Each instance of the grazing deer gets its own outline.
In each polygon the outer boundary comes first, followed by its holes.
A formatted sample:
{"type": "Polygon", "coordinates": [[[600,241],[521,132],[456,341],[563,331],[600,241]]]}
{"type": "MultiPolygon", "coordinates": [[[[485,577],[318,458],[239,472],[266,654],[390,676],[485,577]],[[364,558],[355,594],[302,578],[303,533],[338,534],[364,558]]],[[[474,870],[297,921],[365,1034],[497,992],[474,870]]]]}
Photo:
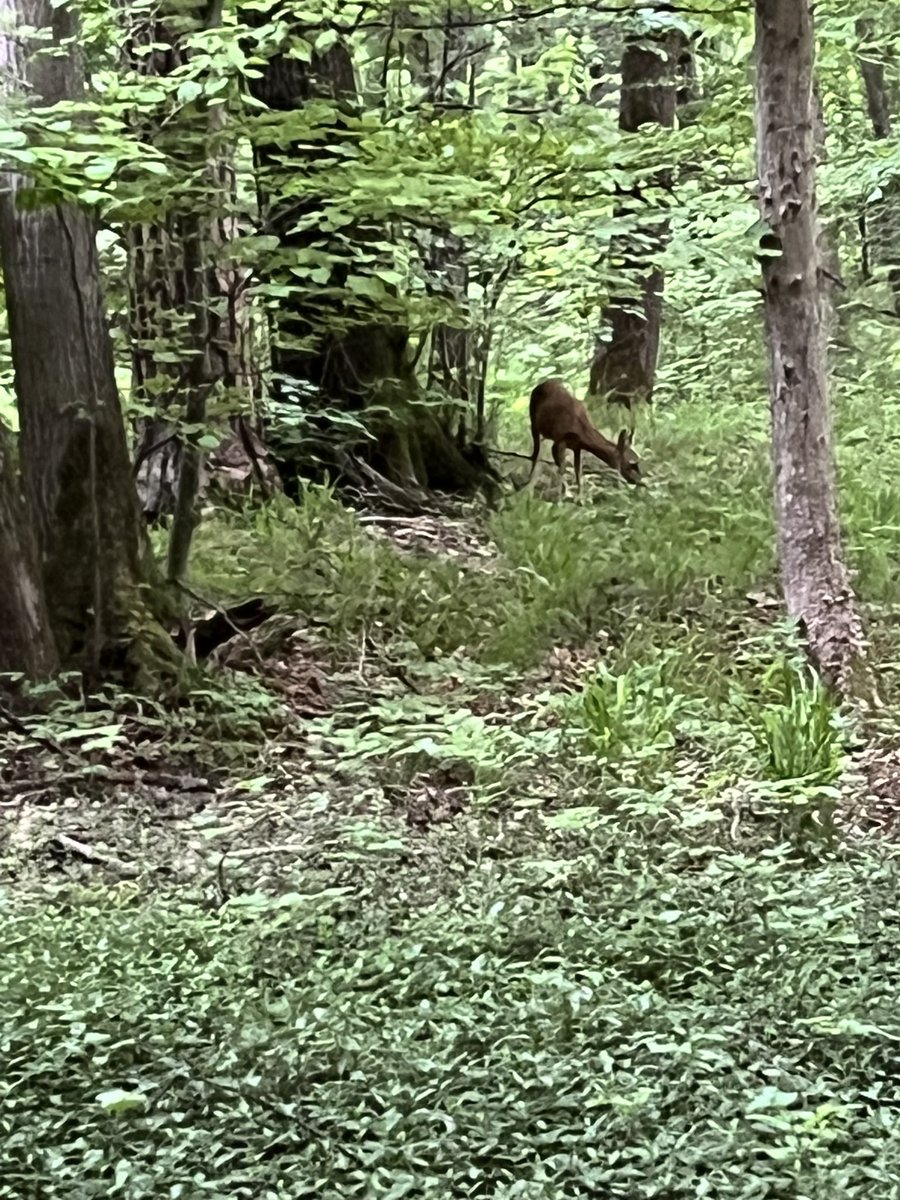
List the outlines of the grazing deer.
{"type": "Polygon", "coordinates": [[[531,471],[525,486],[531,482],[537,466],[542,438],[552,441],[552,451],[562,482],[565,465],[565,450],[574,450],[574,462],[577,490],[581,494],[581,456],[583,451],[588,451],[615,470],[630,484],[638,485],[642,483],[639,460],[631,448],[631,439],[628,431],[622,429],[616,442],[611,441],[593,427],[585,406],[570,393],[561,380],[555,379],[543,382],[535,388],[530,397],[530,416],[533,445],[531,471]]]}

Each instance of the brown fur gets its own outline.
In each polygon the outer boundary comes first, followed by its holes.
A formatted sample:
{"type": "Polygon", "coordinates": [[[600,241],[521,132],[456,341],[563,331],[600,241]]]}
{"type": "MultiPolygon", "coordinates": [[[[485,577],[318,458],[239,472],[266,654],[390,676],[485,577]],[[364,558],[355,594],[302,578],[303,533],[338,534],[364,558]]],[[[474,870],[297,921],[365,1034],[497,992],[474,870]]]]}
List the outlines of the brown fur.
{"type": "Polygon", "coordinates": [[[553,379],[539,384],[530,395],[530,416],[533,445],[531,471],[528,478],[530,483],[536,469],[542,439],[551,440],[553,457],[562,476],[565,465],[565,450],[573,449],[576,483],[580,493],[581,487],[581,455],[584,450],[591,453],[617,472],[630,484],[642,483],[639,461],[631,448],[631,440],[627,431],[622,429],[616,442],[609,440],[592,425],[585,406],[570,393],[561,380],[553,379]]]}

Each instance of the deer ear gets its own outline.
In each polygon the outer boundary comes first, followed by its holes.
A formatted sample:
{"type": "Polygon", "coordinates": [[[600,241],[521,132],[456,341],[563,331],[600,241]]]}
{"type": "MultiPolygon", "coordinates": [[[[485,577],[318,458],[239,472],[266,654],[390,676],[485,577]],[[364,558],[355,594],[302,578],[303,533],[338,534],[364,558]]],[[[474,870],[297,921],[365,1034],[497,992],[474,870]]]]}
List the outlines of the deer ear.
{"type": "Polygon", "coordinates": [[[619,452],[623,452],[627,449],[630,444],[630,439],[627,430],[622,429],[618,437],[617,444],[619,452]]]}

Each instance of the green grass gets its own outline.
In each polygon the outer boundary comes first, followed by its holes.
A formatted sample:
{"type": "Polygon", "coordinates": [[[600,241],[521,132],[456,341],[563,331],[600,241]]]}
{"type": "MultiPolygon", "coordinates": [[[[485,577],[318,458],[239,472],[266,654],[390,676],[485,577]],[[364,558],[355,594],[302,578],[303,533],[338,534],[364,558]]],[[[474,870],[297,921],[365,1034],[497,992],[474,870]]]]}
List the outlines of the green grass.
{"type": "Polygon", "coordinates": [[[760,585],[773,586],[773,535],[767,486],[765,435],[737,408],[732,423],[712,432],[704,427],[705,413],[690,411],[655,415],[644,456],[651,485],[638,493],[606,477],[591,487],[588,505],[556,504],[527,493],[511,493],[489,525],[502,557],[496,565],[472,570],[448,560],[398,555],[390,546],[369,538],[326,490],[310,488],[300,509],[278,502],[253,518],[220,515],[200,528],[192,568],[198,587],[219,596],[258,591],[328,624],[335,638],[353,637],[364,627],[378,636],[410,639],[424,655],[464,648],[475,660],[523,665],[545,651],[557,639],[585,640],[608,619],[626,627],[633,610],[653,619],[693,607],[733,605],[738,594],[760,585]]]}

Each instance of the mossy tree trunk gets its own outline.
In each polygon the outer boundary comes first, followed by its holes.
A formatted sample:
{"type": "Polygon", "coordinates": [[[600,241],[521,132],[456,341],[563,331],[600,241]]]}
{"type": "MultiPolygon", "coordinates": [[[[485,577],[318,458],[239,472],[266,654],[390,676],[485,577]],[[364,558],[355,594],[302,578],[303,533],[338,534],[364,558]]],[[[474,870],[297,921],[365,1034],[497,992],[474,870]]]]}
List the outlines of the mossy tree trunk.
{"type": "Polygon", "coordinates": [[[0,673],[21,673],[34,680],[51,675],[56,665],[56,656],[39,568],[38,551],[20,484],[11,437],[0,424],[0,576],[4,582],[0,589],[0,673]]]}
{"type": "MultiPolygon", "coordinates": [[[[0,241],[21,434],[20,445],[25,500],[34,527],[49,618],[60,665],[79,665],[90,683],[109,674],[144,677],[147,671],[173,665],[176,653],[155,618],[155,572],[136,502],[123,420],[115,380],[113,353],[102,294],[93,220],[76,204],[40,193],[24,176],[7,172],[0,201],[0,241]]],[[[12,55],[23,92],[38,106],[79,99],[84,92],[84,69],[78,49],[78,24],[71,6],[46,0],[18,0],[16,50],[12,55]]]]}
{"type": "Polygon", "coordinates": [[[841,543],[826,372],[826,319],[815,180],[815,106],[813,86],[814,36],[809,0],[756,0],[756,109],[760,210],[768,229],[762,248],[766,328],[769,355],[776,522],[784,592],[788,612],[802,623],[813,662],[830,686],[851,687],[863,660],[863,637],[841,543]]]}
{"type": "MultiPolygon", "coordinates": [[[[339,41],[306,62],[281,51],[270,55],[258,77],[248,80],[252,93],[277,117],[318,105],[315,131],[302,139],[273,140],[268,113],[254,139],[261,209],[267,229],[277,235],[280,245],[279,264],[268,272],[267,282],[281,289],[272,329],[272,367],[277,398],[294,405],[307,430],[301,467],[304,473],[340,473],[355,456],[397,483],[453,490],[473,490],[485,480],[481,466],[470,462],[422,399],[409,346],[409,335],[399,311],[348,287],[357,247],[370,259],[377,243],[390,237],[384,221],[358,218],[335,233],[318,225],[323,204],[308,183],[318,176],[324,181],[341,157],[325,147],[351,141],[358,127],[359,101],[353,62],[348,48],[339,41]],[[330,263],[327,284],[303,284],[292,270],[312,247],[330,263]],[[341,414],[357,416],[374,436],[361,436],[341,414]],[[298,195],[297,179],[305,184],[298,195]]],[[[268,20],[264,11],[247,11],[251,24],[268,20]]]]}

